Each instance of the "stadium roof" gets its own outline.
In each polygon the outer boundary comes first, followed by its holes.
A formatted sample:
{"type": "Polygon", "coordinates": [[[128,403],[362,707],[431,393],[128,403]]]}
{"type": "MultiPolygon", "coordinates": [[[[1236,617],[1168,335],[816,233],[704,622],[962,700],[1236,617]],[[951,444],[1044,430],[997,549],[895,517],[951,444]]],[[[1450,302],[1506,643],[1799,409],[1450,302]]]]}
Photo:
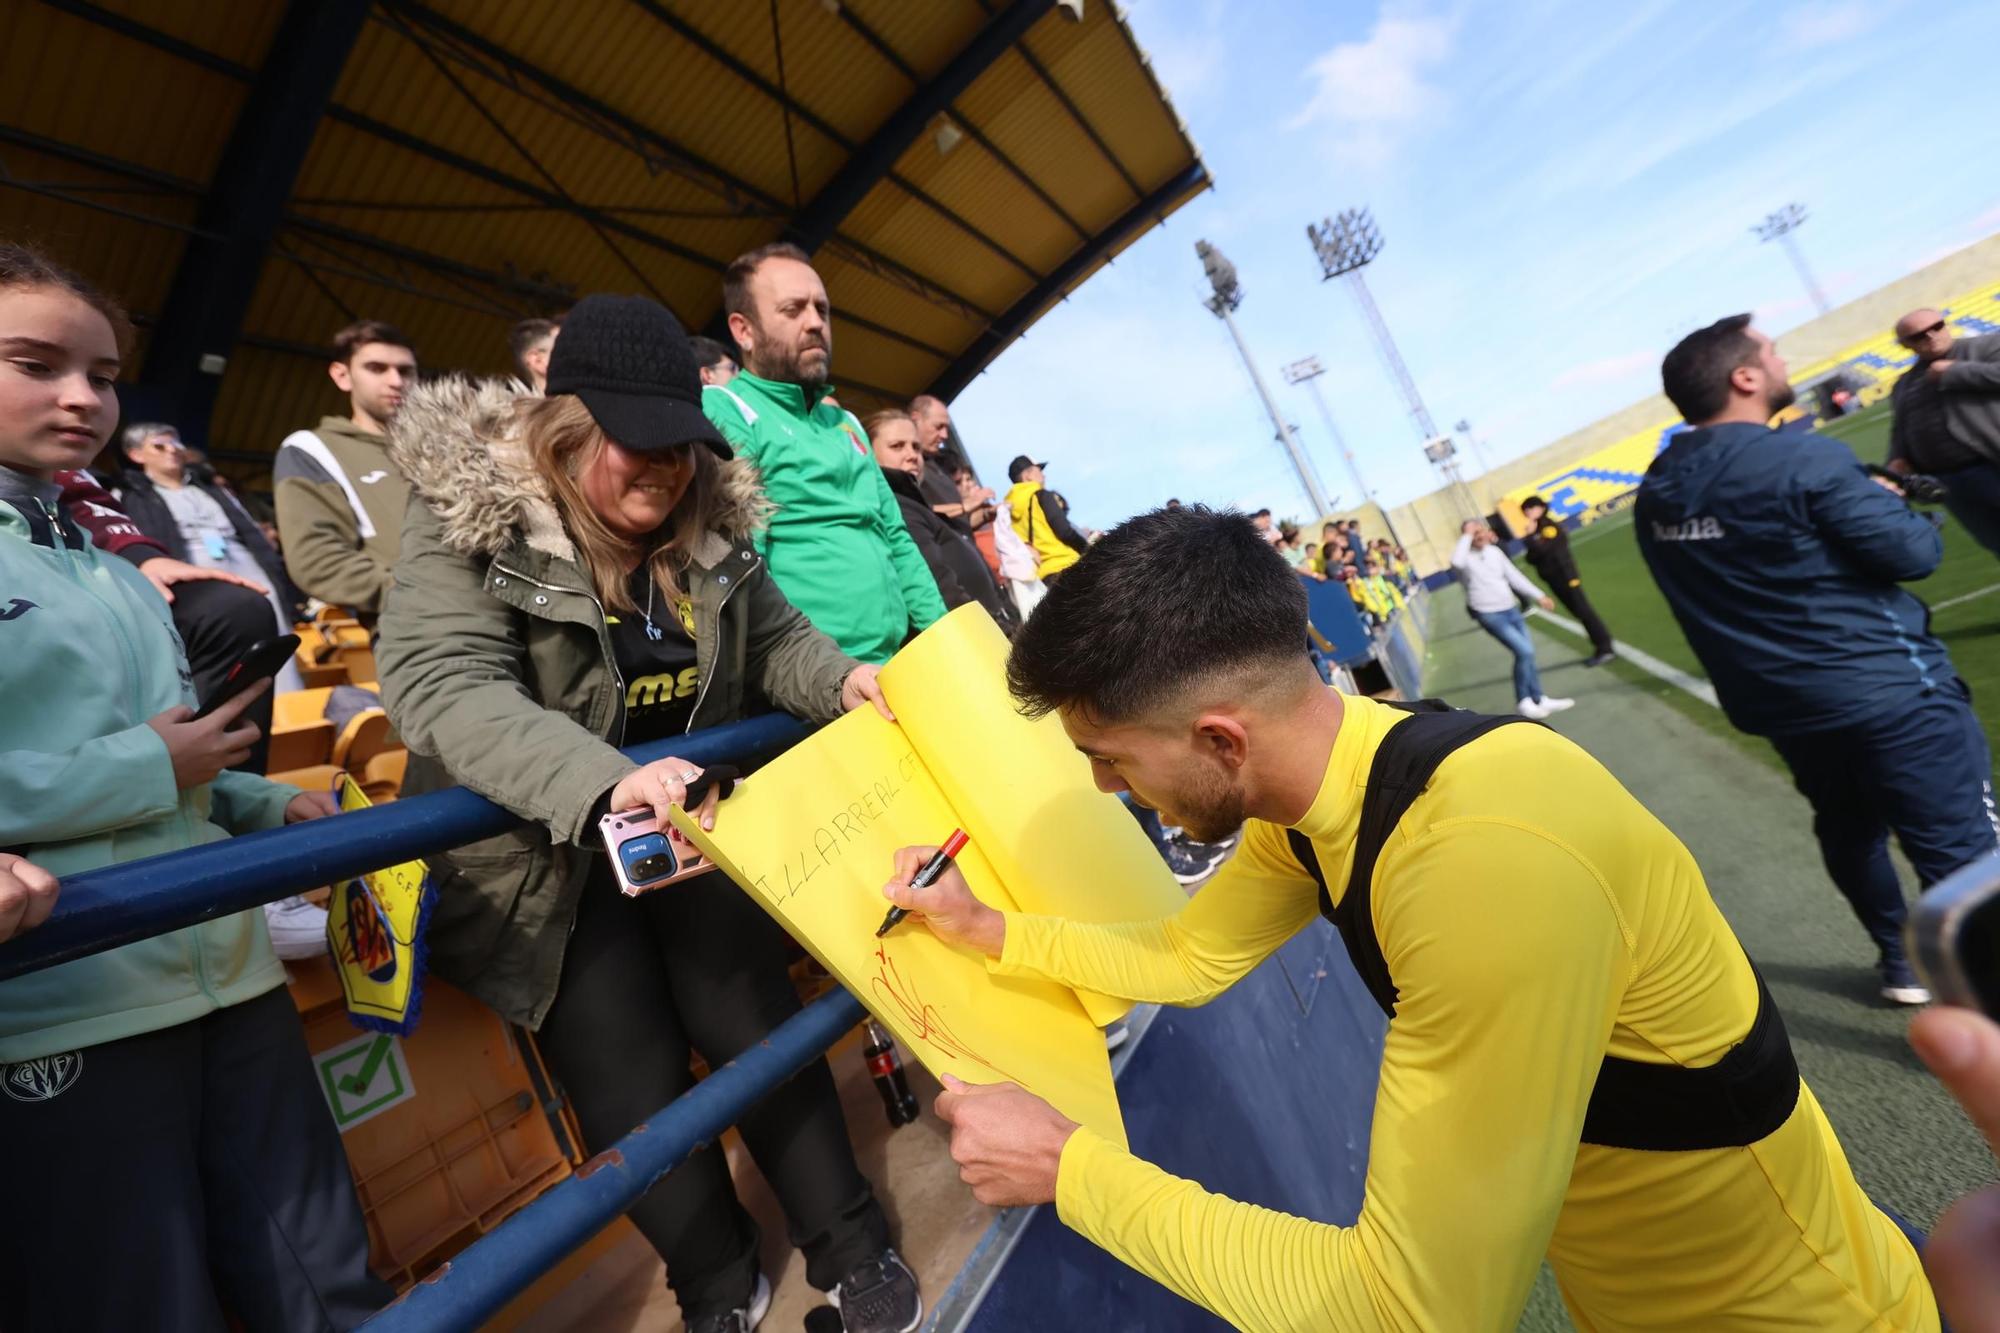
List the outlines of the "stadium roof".
{"type": "Polygon", "coordinates": [[[329,333],[355,317],[387,319],[411,335],[426,366],[502,371],[507,327],[597,289],[652,292],[697,330],[719,331],[720,272],[733,255],[782,236],[812,251],[836,307],[836,380],[849,407],[958,391],[1030,323],[1144,231],[1208,185],[1206,170],[1124,20],[1107,0],[1083,0],[1081,19],[1055,0],[779,0],[722,4],[637,0],[295,0],[287,7],[251,0],[46,0],[13,8],[0,75],[0,234],[32,237],[130,303],[144,333],[127,414],[164,415],[220,449],[270,452],[283,435],[338,405],[323,370],[329,333]]]}

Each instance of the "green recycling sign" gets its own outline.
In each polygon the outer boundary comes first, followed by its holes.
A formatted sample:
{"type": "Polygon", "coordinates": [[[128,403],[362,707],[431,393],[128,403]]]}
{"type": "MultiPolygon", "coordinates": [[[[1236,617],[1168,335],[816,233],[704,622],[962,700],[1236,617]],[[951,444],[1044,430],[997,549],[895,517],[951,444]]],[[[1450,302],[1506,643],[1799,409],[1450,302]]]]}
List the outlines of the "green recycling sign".
{"type": "Polygon", "coordinates": [[[400,1040],[388,1034],[371,1033],[313,1055],[318,1080],[336,1124],[343,1132],[415,1096],[415,1091],[400,1040]]]}

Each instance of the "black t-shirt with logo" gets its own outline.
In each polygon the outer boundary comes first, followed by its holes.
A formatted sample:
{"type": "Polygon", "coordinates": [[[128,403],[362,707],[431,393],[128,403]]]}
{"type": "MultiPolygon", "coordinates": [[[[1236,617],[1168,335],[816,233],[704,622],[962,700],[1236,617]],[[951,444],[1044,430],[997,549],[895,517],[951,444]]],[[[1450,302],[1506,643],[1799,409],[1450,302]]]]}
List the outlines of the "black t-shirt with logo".
{"type": "Polygon", "coordinates": [[[691,607],[685,595],[670,598],[663,591],[653,590],[650,623],[645,614],[650,583],[650,570],[643,564],[628,581],[628,592],[639,609],[607,617],[616,666],[626,688],[626,722],[624,741],[628,746],[686,732],[699,692],[699,673],[691,607]]]}

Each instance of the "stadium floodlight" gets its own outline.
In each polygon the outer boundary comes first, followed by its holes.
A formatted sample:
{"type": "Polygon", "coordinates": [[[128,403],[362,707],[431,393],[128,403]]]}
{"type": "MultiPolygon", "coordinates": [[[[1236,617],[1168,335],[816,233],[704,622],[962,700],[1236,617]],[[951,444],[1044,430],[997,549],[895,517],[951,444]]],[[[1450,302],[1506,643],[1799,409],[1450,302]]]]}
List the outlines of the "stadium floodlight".
{"type": "Polygon", "coordinates": [[[1326,429],[1345,459],[1352,479],[1363,504],[1373,501],[1382,515],[1391,540],[1398,546],[1404,545],[1389,516],[1387,507],[1381,503],[1362,475],[1356,456],[1338,427],[1319,383],[1326,370],[1317,356],[1309,356],[1284,366],[1282,372],[1287,384],[1304,385],[1316,403],[1326,429]]]}
{"type": "Polygon", "coordinates": [[[1831,308],[1823,291],[1813,275],[1793,234],[1808,218],[1807,209],[1795,201],[1772,213],[1751,228],[1761,242],[1776,240],[1785,251],[1806,287],[1809,296],[1820,315],[1828,314],[1831,308]]]}
{"type": "Polygon", "coordinates": [[[1290,425],[1281,414],[1264,381],[1231,314],[1242,303],[1243,295],[1235,267],[1220,251],[1204,240],[1197,240],[1195,247],[1213,292],[1203,305],[1224,322],[1231,335],[1253,383],[1274,426],[1277,438],[1286,450],[1308,499],[1315,509],[1316,521],[1332,511],[1332,503],[1290,425]]]}
{"type": "MultiPolygon", "coordinates": [[[[1306,232],[1322,268],[1323,282],[1344,277],[1371,332],[1378,355],[1403,396],[1408,411],[1426,446],[1441,435],[1366,284],[1364,270],[1382,252],[1383,238],[1370,209],[1350,208],[1316,226],[1308,222],[1306,232]]],[[[1431,459],[1470,516],[1480,512],[1454,458],[1431,459]]]]}

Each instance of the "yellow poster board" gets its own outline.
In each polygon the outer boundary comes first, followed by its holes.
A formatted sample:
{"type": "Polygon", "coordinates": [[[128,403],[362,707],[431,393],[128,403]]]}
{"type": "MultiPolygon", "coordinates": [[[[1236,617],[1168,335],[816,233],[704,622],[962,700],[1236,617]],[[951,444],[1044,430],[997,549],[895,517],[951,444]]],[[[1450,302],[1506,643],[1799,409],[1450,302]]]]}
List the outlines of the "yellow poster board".
{"type": "Polygon", "coordinates": [[[915,921],[875,938],[888,902],[881,895],[897,847],[941,843],[958,827],[972,839],[957,860],[975,894],[994,907],[1100,921],[1156,918],[1173,913],[1186,899],[1122,803],[1094,789],[1087,762],[1072,748],[1054,718],[1030,723],[1015,711],[1004,685],[1005,639],[982,608],[971,604],[953,612],[904,649],[881,674],[896,724],[867,708],[848,714],[760,770],[720,807],[713,834],[676,815],[676,825],[803,944],[931,1070],[978,1083],[1013,1081],[1035,1092],[1068,1116],[1123,1144],[1124,1134],[1100,1026],[1127,1006],[1046,982],[993,976],[982,957],[946,946],[915,921]]]}

